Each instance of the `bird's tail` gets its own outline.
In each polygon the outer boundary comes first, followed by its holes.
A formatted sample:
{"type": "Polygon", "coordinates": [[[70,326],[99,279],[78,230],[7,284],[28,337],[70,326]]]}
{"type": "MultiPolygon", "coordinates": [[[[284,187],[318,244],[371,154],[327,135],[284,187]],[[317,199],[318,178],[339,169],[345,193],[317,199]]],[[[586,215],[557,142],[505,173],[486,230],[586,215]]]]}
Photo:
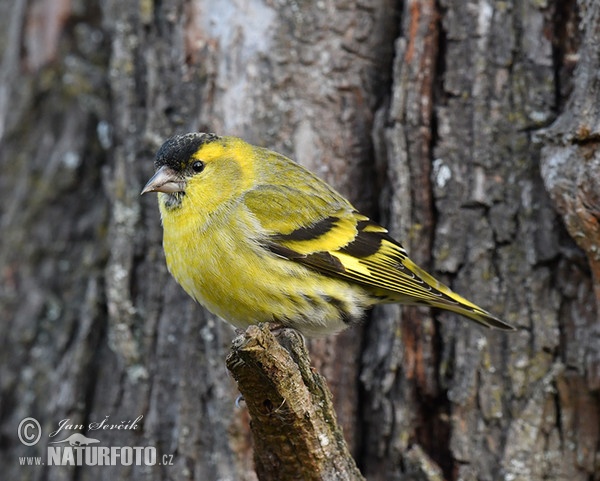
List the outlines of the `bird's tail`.
{"type": "Polygon", "coordinates": [[[515,327],[505,322],[456,293],[419,267],[407,258],[402,262],[412,273],[423,281],[423,288],[428,291],[426,296],[417,296],[412,303],[420,305],[426,304],[432,307],[438,308],[454,312],[464,316],[486,327],[504,330],[515,330],[515,327]]]}

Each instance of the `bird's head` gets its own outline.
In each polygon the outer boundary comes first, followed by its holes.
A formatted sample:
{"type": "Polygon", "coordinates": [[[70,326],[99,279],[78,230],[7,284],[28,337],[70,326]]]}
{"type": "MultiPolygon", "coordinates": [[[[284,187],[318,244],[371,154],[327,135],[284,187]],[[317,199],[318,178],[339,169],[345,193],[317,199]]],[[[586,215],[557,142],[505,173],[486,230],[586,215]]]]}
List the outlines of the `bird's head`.
{"type": "Polygon", "coordinates": [[[241,192],[245,183],[244,179],[250,174],[247,161],[249,145],[238,139],[230,137],[220,137],[211,133],[189,133],[172,137],[165,142],[157,152],[155,162],[155,173],[146,184],[141,193],[158,192],[161,205],[170,210],[178,209],[184,202],[204,211],[209,212],[241,192]]]}

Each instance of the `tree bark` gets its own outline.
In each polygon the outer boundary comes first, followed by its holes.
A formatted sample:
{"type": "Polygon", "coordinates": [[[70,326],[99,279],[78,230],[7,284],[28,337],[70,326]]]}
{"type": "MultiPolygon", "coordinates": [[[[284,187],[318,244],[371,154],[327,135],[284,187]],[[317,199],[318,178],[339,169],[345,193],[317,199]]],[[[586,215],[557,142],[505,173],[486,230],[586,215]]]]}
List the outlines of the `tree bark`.
{"type": "MultiPolygon", "coordinates": [[[[566,76],[577,40],[567,35],[575,31],[578,20],[570,4],[555,3],[544,7],[524,2],[490,8],[458,2],[441,2],[441,11],[423,1],[404,4],[402,30],[398,40],[391,101],[378,115],[381,121],[379,157],[392,181],[392,208],[391,219],[409,219],[408,226],[429,226],[427,197],[416,197],[430,191],[435,205],[433,243],[404,227],[410,253],[431,250],[435,271],[445,274],[448,283],[519,327],[515,335],[479,331],[442,313],[439,326],[421,313],[389,307],[371,323],[365,353],[366,421],[369,425],[364,472],[367,479],[406,479],[403,463],[410,446],[422,446],[442,469],[447,479],[597,479],[599,401],[597,389],[598,323],[588,271],[581,254],[566,237],[543,187],[537,165],[541,149],[531,134],[551,122],[565,99],[559,95],[579,80],[566,76]],[[575,408],[568,389],[576,389],[575,399],[590,399],[580,416],[591,429],[584,435],[574,418],[562,414],[575,408]],[[432,165],[431,176],[419,177],[415,164],[432,165]],[[406,101],[417,90],[420,102],[406,101]],[[416,187],[405,179],[422,180],[416,187]],[[566,79],[569,85],[557,84],[557,79],[566,79]],[[410,322],[417,314],[420,322],[410,322]]],[[[597,29],[597,23],[588,19],[596,5],[582,9],[582,26],[597,29]]]]}
{"type": "Polygon", "coordinates": [[[596,54],[595,46],[600,40],[600,9],[593,1],[579,1],[579,9],[586,13],[581,25],[583,36],[575,74],[579,81],[575,84],[563,110],[551,126],[540,134],[544,141],[541,162],[541,172],[547,189],[571,236],[586,253],[595,281],[597,305],[600,300],[600,201],[600,155],[598,151],[598,142],[600,138],[600,107],[597,102],[589,100],[600,98],[600,82],[596,74],[600,66],[600,60],[596,54]]]}
{"type": "Polygon", "coordinates": [[[237,383],[251,417],[256,472],[260,481],[297,480],[364,480],[350,454],[342,432],[337,423],[331,395],[324,378],[311,369],[309,356],[302,336],[294,329],[282,329],[274,336],[268,325],[249,327],[244,334],[236,338],[227,359],[227,366],[237,383]]]}
{"type": "Polygon", "coordinates": [[[138,193],[151,174],[153,154],[167,136],[195,130],[238,136],[288,155],[325,178],[404,243],[412,258],[464,295],[520,328],[511,334],[484,331],[450,314],[393,305],[375,309],[365,325],[333,337],[308,342],[314,366],[330,383],[336,414],[356,463],[367,479],[528,480],[600,481],[600,324],[598,320],[598,34],[600,5],[590,0],[484,2],[367,0],[344,2],[162,0],[158,2],[18,0],[0,3],[0,223],[0,461],[5,479],[224,479],[255,480],[252,439],[247,412],[234,406],[238,392],[224,365],[234,330],[192,302],[167,274],[162,251],[160,222],[155,201],[138,193]],[[156,465],[49,466],[46,449],[75,431],[98,439],[101,446],[151,446],[160,457],[156,465]],[[27,416],[39,420],[43,436],[35,446],[22,445],[17,435],[19,424],[27,416]],[[90,423],[132,421],[141,416],[136,429],[88,430],[90,423]],[[43,456],[44,466],[20,466],[18,456],[43,456]],[[86,427],[49,436],[63,420],[86,427]]]}

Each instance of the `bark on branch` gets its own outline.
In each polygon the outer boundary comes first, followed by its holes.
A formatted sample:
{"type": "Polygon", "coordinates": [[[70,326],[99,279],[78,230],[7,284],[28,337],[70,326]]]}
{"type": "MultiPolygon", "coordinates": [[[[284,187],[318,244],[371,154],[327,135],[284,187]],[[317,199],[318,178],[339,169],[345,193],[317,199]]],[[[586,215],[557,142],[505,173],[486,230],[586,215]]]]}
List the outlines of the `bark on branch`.
{"type": "Polygon", "coordinates": [[[348,449],[334,412],[331,395],[324,378],[311,368],[309,356],[302,336],[293,329],[282,329],[274,336],[267,325],[250,327],[233,341],[231,351],[227,358],[227,367],[237,382],[251,417],[251,426],[254,442],[254,456],[256,472],[260,480],[364,480],[348,449]]]}

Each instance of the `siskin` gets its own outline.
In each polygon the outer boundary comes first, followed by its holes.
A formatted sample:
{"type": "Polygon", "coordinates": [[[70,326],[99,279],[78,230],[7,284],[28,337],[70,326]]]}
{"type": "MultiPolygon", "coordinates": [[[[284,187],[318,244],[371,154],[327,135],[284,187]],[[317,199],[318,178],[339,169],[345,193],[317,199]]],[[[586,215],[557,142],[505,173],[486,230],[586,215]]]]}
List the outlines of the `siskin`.
{"type": "Polygon", "coordinates": [[[164,231],[163,243],[168,269],[188,294],[211,311],[239,328],[265,321],[294,328],[309,336],[320,336],[339,331],[361,319],[365,310],[375,304],[391,302],[435,307],[455,312],[488,327],[509,330],[514,328],[450,290],[412,262],[401,244],[388,235],[387,230],[360,213],[343,197],[321,179],[283,155],[249,144],[238,138],[199,133],[189,133],[168,139],[158,151],[155,162],[156,172],[141,192],[157,192],[164,231]]]}

